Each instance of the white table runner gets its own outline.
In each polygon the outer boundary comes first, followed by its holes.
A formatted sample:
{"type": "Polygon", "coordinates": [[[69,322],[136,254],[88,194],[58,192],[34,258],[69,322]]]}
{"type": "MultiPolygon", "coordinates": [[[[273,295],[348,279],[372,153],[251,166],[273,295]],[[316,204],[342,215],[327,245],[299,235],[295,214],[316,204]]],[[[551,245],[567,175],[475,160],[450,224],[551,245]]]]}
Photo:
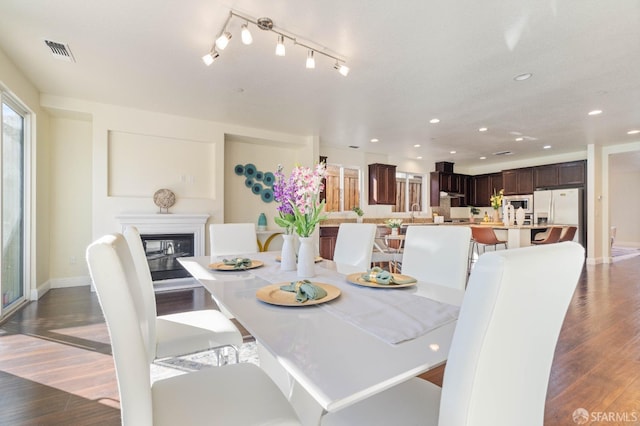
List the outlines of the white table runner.
{"type": "MultiPolygon", "coordinates": [[[[409,289],[378,289],[360,286],[347,282],[345,276],[316,264],[316,276],[309,281],[331,284],[341,289],[341,296],[331,302],[315,305],[390,344],[396,344],[416,338],[457,319],[460,307],[443,303],[416,295],[409,289]]],[[[249,271],[257,276],[272,283],[298,281],[296,271],[281,271],[279,263],[274,261],[274,254],[261,254],[250,256],[264,261],[266,266],[249,271]]]]}

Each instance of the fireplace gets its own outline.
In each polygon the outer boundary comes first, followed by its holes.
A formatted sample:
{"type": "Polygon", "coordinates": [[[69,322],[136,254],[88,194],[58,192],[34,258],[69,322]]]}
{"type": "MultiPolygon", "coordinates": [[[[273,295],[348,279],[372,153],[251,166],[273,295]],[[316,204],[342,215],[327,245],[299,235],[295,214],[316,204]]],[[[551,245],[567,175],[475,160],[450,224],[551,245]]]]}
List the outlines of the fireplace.
{"type": "Polygon", "coordinates": [[[176,260],[180,257],[194,256],[194,234],[141,234],[142,241],[153,281],[190,277],[190,274],[176,260]]]}
{"type": "Polygon", "coordinates": [[[190,279],[189,275],[179,264],[176,258],[190,256],[205,256],[205,225],[210,215],[186,214],[159,214],[132,214],[120,215],[116,217],[123,231],[127,226],[135,226],[141,235],[154,284],[176,280],[190,279]]]}

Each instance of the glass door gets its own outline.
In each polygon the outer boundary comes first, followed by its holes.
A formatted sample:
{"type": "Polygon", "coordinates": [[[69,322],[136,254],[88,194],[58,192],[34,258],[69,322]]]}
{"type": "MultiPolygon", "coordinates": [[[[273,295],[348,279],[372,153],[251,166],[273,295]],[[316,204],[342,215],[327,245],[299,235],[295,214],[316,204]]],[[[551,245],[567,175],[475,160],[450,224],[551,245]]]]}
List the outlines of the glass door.
{"type": "Polygon", "coordinates": [[[0,211],[2,223],[0,230],[2,242],[0,277],[1,302],[0,317],[9,312],[20,304],[25,298],[25,270],[24,217],[25,135],[25,113],[6,98],[2,98],[2,133],[0,138],[1,148],[1,160],[0,164],[2,181],[0,185],[1,193],[1,207],[0,211]]]}

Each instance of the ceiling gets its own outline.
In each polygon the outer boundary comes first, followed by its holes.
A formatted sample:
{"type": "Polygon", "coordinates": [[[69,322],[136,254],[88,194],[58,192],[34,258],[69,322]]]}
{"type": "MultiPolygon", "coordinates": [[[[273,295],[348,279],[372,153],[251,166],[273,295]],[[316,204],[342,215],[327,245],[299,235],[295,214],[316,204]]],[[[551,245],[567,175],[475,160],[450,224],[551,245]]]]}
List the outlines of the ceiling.
{"type": "Polygon", "coordinates": [[[340,147],[355,146],[364,151],[451,162],[472,167],[506,160],[492,154],[508,150],[512,160],[586,150],[587,143],[605,145],[639,141],[640,135],[627,135],[628,130],[640,129],[640,3],[636,0],[587,0],[451,1],[407,0],[400,2],[361,0],[287,0],[266,2],[262,0],[122,0],[100,1],[66,0],[1,0],[0,5],[0,46],[41,92],[290,133],[319,135],[322,145],[340,147]],[[232,18],[229,30],[234,37],[215,63],[207,68],[201,60],[221,30],[231,9],[253,18],[270,17],[278,28],[319,50],[345,59],[352,72],[346,78],[336,72],[330,59],[316,54],[316,69],[305,70],[306,49],[288,43],[286,57],[274,56],[276,35],[250,24],[254,42],[247,47],[240,40],[241,19],[232,18]],[[68,44],[77,62],[72,63],[54,59],[44,39],[68,44]],[[531,72],[529,80],[515,81],[514,76],[531,72]],[[588,116],[589,110],[603,110],[601,115],[588,116]]]}

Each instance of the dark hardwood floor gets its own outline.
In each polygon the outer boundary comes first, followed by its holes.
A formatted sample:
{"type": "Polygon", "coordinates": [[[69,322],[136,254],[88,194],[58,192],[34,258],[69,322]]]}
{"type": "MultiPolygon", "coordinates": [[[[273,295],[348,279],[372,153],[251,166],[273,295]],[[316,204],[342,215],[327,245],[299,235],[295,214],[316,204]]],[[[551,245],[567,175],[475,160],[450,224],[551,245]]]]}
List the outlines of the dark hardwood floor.
{"type": "MultiPolygon", "coordinates": [[[[96,298],[87,287],[52,289],[38,301],[29,304],[0,326],[0,425],[120,425],[118,394],[107,330],[96,298]]],[[[545,425],[573,425],[572,414],[577,408],[584,408],[593,415],[606,416],[617,415],[617,420],[591,424],[640,424],[640,256],[612,264],[586,267],[569,309],[559,340],[550,379],[545,412],[545,425]]],[[[216,307],[203,289],[194,290],[161,293],[157,295],[158,314],[216,307]]],[[[420,376],[437,383],[441,383],[443,367],[420,376]]]]}

